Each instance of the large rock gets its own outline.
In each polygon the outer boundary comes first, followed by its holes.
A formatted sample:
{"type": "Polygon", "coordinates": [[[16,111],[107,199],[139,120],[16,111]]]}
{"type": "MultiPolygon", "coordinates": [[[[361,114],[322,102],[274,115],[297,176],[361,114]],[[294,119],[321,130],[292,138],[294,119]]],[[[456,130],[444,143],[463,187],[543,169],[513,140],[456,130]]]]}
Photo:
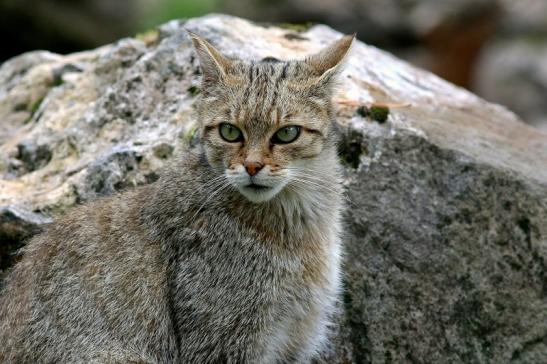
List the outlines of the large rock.
{"type": "MultiPolygon", "coordinates": [[[[341,304],[340,325],[324,361],[331,363],[541,363],[547,356],[547,135],[526,125],[505,108],[493,105],[424,71],[420,71],[375,48],[356,41],[335,98],[339,105],[340,155],[346,167],[347,184],[345,291],[341,304]],[[377,103],[390,104],[388,122],[376,122],[356,107],[359,103],[368,106],[377,103]]],[[[16,246],[50,219],[68,211],[73,205],[135,185],[154,182],[163,164],[195,144],[192,106],[199,88],[197,62],[184,28],[203,35],[228,55],[256,59],[271,56],[282,58],[302,57],[341,35],[321,25],[300,33],[271,26],[261,26],[233,17],[216,15],[185,21],[173,21],[140,39],[126,39],[92,51],[64,56],[43,52],[28,53],[4,63],[0,69],[0,212],[0,237],[9,236],[0,246],[16,246]]],[[[12,253],[2,255],[2,267],[12,253]]]]}

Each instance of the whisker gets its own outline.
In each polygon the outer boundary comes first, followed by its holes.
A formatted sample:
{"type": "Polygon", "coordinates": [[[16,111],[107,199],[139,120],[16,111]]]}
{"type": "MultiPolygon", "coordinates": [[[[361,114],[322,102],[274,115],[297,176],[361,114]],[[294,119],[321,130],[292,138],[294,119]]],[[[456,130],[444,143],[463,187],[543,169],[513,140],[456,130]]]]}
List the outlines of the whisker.
{"type": "Polygon", "coordinates": [[[326,186],[318,184],[318,183],[312,181],[300,179],[296,179],[296,178],[292,180],[293,182],[300,183],[302,186],[311,187],[323,189],[327,191],[331,192],[334,194],[340,194],[340,191],[338,191],[326,186]]]}
{"type": "Polygon", "coordinates": [[[324,182],[323,180],[317,177],[306,175],[297,175],[293,177],[293,181],[300,183],[302,186],[310,188],[320,188],[331,192],[337,195],[340,195],[345,202],[349,203],[353,208],[358,206],[344,193],[343,189],[337,190],[333,188],[320,183],[318,182],[324,182]]]}

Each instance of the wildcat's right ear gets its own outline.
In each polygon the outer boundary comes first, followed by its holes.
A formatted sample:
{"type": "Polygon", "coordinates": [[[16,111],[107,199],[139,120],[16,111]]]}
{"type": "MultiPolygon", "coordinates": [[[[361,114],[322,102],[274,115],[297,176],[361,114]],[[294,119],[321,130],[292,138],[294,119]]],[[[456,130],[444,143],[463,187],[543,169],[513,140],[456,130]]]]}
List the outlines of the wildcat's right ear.
{"type": "Polygon", "coordinates": [[[318,53],[306,58],[304,62],[310,66],[316,76],[318,76],[317,84],[322,84],[329,83],[339,71],[340,67],[339,67],[350,48],[355,38],[356,34],[355,33],[350,35],[346,35],[323,49],[318,53]]]}
{"type": "Polygon", "coordinates": [[[191,38],[199,59],[203,75],[202,81],[205,87],[210,86],[222,80],[230,69],[232,65],[232,61],[224,56],[214,47],[208,42],[194,33],[187,30],[188,33],[191,38]]]}

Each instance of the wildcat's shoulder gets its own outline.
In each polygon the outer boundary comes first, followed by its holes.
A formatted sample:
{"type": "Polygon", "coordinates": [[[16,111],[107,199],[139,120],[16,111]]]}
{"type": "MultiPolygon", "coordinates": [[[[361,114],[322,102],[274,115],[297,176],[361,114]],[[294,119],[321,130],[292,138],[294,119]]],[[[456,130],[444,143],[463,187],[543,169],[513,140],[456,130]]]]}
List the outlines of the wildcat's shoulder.
{"type": "MultiPolygon", "coordinates": [[[[150,223],[147,209],[153,200],[155,204],[167,196],[183,199],[191,204],[193,184],[200,184],[195,173],[196,166],[200,163],[199,158],[195,153],[188,153],[185,159],[176,161],[166,168],[161,179],[155,183],[134,188],[111,196],[101,197],[96,200],[77,206],[51,224],[44,227],[42,232],[29,240],[23,250],[23,258],[15,267],[12,275],[17,275],[28,266],[34,270],[47,269],[65,270],[68,275],[72,269],[77,270],[88,264],[104,264],[117,259],[111,267],[122,269],[131,265],[119,265],[121,258],[129,262],[133,259],[144,259],[151,256],[142,253],[160,250],[159,243],[150,236],[150,223]],[[52,265],[53,261],[64,262],[52,265]]],[[[168,208],[167,204],[174,202],[166,199],[162,208],[168,208]]],[[[177,206],[181,209],[185,206],[177,206]]]]}
{"type": "MultiPolygon", "coordinates": [[[[14,267],[12,276],[29,266],[34,270],[45,269],[64,269],[69,275],[71,267],[76,270],[87,264],[106,264],[113,259],[125,259],[129,262],[133,259],[143,259],[152,255],[142,254],[160,249],[159,243],[150,236],[150,223],[147,209],[152,201],[157,204],[164,197],[184,198],[187,203],[192,202],[192,185],[200,183],[192,173],[200,162],[198,156],[189,152],[186,158],[178,160],[166,167],[160,180],[152,184],[137,187],[111,196],[101,197],[93,201],[75,207],[54,222],[42,228],[42,232],[30,239],[22,251],[22,260],[14,267]],[[51,264],[56,260],[64,264],[51,264]]],[[[117,260],[111,268],[126,268],[117,260]]],[[[167,204],[174,202],[166,200],[161,208],[168,208],[167,204]]]]}

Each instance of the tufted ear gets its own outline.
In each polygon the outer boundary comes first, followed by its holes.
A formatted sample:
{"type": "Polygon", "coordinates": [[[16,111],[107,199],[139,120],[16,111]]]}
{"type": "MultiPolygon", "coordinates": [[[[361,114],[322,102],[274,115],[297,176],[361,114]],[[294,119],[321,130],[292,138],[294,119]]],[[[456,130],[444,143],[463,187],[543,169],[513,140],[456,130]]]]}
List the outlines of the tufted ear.
{"type": "Polygon", "coordinates": [[[351,35],[346,35],[323,49],[318,53],[308,57],[303,61],[310,66],[314,74],[319,77],[318,83],[322,83],[329,82],[337,72],[341,63],[351,46],[356,34],[355,33],[351,35]]]}
{"type": "Polygon", "coordinates": [[[199,59],[203,75],[203,82],[204,86],[208,86],[217,83],[223,79],[232,66],[233,61],[224,56],[208,42],[193,32],[187,31],[191,38],[199,59]]]}

